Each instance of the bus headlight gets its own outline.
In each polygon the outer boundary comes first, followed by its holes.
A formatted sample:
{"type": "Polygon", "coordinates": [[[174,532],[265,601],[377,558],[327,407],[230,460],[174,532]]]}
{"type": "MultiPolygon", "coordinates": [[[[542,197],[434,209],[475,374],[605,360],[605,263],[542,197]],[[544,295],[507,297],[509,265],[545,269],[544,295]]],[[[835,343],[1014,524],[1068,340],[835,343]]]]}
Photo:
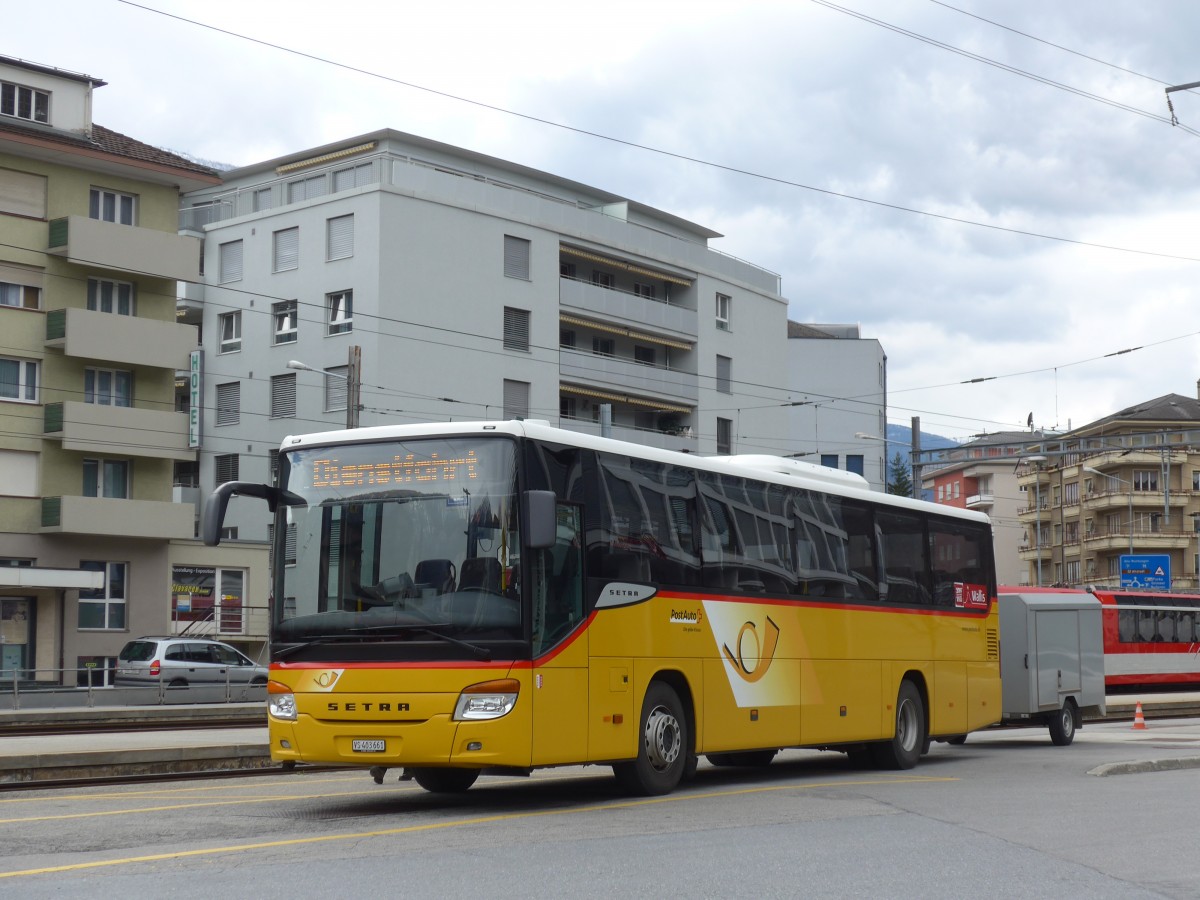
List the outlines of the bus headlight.
{"type": "Polygon", "coordinates": [[[453,718],[458,721],[467,720],[484,720],[500,718],[509,713],[515,705],[521,684],[516,679],[502,679],[470,685],[463,690],[457,702],[453,718]]]}
{"type": "Polygon", "coordinates": [[[296,721],[297,713],[294,695],[290,688],[278,682],[269,681],[267,687],[267,702],[269,715],[277,719],[288,721],[296,721]]]}

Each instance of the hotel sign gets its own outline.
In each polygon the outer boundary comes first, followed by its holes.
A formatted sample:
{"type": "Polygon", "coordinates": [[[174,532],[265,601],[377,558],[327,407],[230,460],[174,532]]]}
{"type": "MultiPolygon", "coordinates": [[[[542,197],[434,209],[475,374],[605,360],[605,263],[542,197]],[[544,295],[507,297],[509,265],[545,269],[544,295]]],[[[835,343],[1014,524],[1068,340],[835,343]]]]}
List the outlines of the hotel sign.
{"type": "Polygon", "coordinates": [[[202,356],[202,350],[192,350],[190,356],[188,387],[189,392],[188,427],[188,449],[198,449],[201,445],[202,356]]]}

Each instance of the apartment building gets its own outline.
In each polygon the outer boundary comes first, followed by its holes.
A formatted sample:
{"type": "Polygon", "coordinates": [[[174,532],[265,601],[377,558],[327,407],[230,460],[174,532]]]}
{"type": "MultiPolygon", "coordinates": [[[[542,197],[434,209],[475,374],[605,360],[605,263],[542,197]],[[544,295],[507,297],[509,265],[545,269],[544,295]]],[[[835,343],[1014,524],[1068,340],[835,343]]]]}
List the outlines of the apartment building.
{"type": "Polygon", "coordinates": [[[992,519],[997,576],[1000,584],[1019,585],[1026,583],[1027,566],[1018,553],[1025,535],[1020,515],[1027,507],[1025,487],[1020,484],[1017,475],[1017,461],[1028,452],[1025,448],[1032,442],[1044,439],[1044,434],[1029,432],[999,432],[983,435],[955,447],[932,452],[932,461],[925,462],[922,472],[922,487],[935,503],[985,512],[992,519]]]}
{"type": "MultiPolygon", "coordinates": [[[[92,122],[93,94],[103,80],[0,56],[0,388],[0,679],[103,684],[119,650],[129,638],[173,628],[173,554],[213,565],[200,546],[191,552],[196,507],[175,502],[173,466],[194,460],[186,414],[175,410],[175,382],[197,346],[196,327],[176,322],[176,280],[199,278],[201,241],[178,233],[179,193],[220,184],[213,170],[105,128],[92,122]]],[[[244,577],[251,557],[235,549],[240,553],[244,577]]]]}
{"type": "Polygon", "coordinates": [[[789,410],[793,450],[806,460],[864,475],[874,490],[885,491],[887,483],[888,445],[886,437],[887,381],[887,358],[879,340],[864,337],[858,324],[806,324],[788,321],[788,383],[796,388],[789,410]]]}
{"type": "MultiPolygon", "coordinates": [[[[190,191],[185,196],[181,228],[204,241],[204,284],[187,287],[180,312],[204,331],[202,407],[204,420],[198,479],[204,491],[227,479],[271,479],[274,455],[284,436],[346,425],[524,417],[549,420],[566,428],[695,453],[792,453],[797,435],[787,409],[809,373],[789,358],[787,306],[777,274],[709,248],[716,232],[663,211],[555,175],[394,130],[382,130],[223,173],[223,184],[190,191]]],[[[267,531],[266,514],[254,504],[233,504],[227,522],[230,538],[261,538],[267,531]]]]}
{"type": "Polygon", "coordinates": [[[1017,476],[1027,500],[1018,514],[1024,530],[1018,554],[1026,567],[1022,581],[1028,584],[1121,585],[1123,556],[1148,555],[1167,560],[1172,590],[1197,590],[1200,565],[1200,400],[1171,393],[1131,406],[1084,426],[1028,446],[1017,476]]]}

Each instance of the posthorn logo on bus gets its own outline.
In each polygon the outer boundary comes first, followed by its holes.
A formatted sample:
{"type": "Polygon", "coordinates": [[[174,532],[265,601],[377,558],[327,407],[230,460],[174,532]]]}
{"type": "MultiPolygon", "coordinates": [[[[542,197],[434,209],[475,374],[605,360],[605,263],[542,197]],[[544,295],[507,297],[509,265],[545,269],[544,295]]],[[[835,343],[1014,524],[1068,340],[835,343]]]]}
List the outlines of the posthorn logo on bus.
{"type": "Polygon", "coordinates": [[[773,661],[780,634],[779,626],[768,616],[763,629],[764,634],[760,637],[757,627],[754,622],[748,621],[743,624],[734,643],[736,650],[731,650],[728,644],[722,644],[722,650],[726,658],[741,678],[749,683],[756,683],[765,676],[773,661]]]}

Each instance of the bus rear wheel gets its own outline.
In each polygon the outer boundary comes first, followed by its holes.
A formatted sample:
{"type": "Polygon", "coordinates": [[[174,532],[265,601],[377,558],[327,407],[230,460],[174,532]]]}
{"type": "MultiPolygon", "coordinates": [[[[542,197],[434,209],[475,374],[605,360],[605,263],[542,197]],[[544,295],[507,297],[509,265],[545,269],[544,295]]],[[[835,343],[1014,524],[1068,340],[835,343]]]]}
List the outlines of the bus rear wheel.
{"type": "Polygon", "coordinates": [[[469,789],[476,781],[480,773],[478,769],[436,768],[411,768],[407,770],[421,787],[432,793],[462,793],[469,789]]]}
{"type": "Polygon", "coordinates": [[[691,746],[686,715],[676,692],[664,682],[656,681],[651,684],[644,699],[640,721],[638,757],[633,762],[613,764],[614,773],[622,787],[630,793],[647,796],[667,794],[678,785],[688,766],[691,746]]]}
{"type": "Polygon", "coordinates": [[[926,734],[924,704],[920,692],[911,680],[906,679],[901,684],[897,697],[895,734],[890,740],[872,745],[871,750],[876,764],[879,768],[896,770],[911,769],[917,764],[925,746],[926,734]]]}

